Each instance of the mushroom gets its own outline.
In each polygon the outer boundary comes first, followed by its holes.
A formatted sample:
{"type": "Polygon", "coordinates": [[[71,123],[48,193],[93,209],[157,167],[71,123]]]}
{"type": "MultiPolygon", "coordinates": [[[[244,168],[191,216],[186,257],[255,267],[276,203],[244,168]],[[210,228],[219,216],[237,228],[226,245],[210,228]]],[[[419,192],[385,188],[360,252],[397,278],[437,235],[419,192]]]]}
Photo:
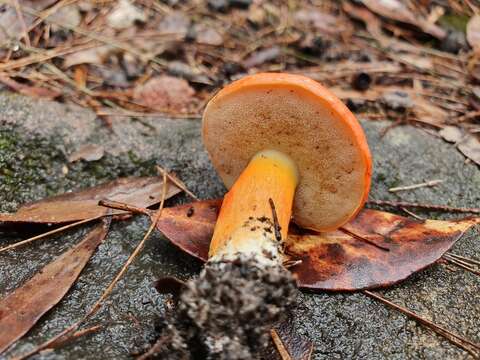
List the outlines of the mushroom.
{"type": "Polygon", "coordinates": [[[209,260],[198,278],[187,282],[178,302],[176,315],[166,321],[163,335],[149,353],[161,358],[176,359],[203,358],[208,359],[251,359],[260,358],[269,341],[269,330],[277,323],[286,319],[288,312],[295,305],[297,290],[291,274],[284,266],[283,241],[286,237],[291,219],[301,227],[321,231],[336,229],[354,217],[362,207],[368,195],[371,172],[371,157],[363,131],[354,116],[340,100],[318,83],[303,76],[277,73],[264,73],[245,77],[225,87],[208,103],[203,118],[203,141],[215,168],[229,190],[222,203],[209,250],[209,260]]]}
{"type": "Polygon", "coordinates": [[[361,126],[345,105],[329,91],[315,81],[300,75],[272,73],[263,73],[246,77],[225,87],[208,103],[203,118],[203,139],[213,165],[229,190],[224,199],[215,228],[209,251],[210,260],[232,259],[241,253],[265,262],[282,260],[281,245],[271,228],[273,224],[271,204],[273,202],[282,239],[286,238],[292,212],[294,222],[301,227],[321,231],[336,230],[355,216],[363,206],[367,198],[370,185],[372,162],[367,142],[361,126]],[[266,218],[271,226],[265,225],[266,218]]]}

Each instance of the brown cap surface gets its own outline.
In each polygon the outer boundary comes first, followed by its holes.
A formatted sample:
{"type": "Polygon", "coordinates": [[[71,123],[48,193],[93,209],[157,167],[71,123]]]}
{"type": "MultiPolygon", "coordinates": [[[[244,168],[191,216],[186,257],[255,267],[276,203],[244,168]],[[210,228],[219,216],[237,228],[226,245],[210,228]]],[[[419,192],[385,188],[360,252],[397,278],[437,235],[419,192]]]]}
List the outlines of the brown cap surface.
{"type": "Polygon", "coordinates": [[[245,77],[225,87],[207,105],[203,118],[203,140],[214,166],[229,189],[253,156],[259,151],[273,149],[289,155],[299,168],[300,181],[296,191],[293,209],[294,221],[300,226],[321,231],[336,229],[355,216],[367,199],[370,183],[372,161],[364,133],[355,117],[341,101],[319,83],[299,75],[273,73],[265,73],[245,77]]]}

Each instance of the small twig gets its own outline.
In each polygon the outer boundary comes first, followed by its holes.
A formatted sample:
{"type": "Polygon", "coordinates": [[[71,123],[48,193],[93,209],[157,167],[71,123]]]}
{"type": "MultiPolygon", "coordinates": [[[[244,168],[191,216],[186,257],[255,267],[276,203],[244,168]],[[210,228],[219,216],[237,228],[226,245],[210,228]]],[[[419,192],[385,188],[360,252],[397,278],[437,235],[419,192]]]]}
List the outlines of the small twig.
{"type": "Polygon", "coordinates": [[[443,256],[444,258],[448,260],[450,259],[466,266],[472,267],[473,269],[474,265],[464,260],[461,260],[451,256],[450,254],[446,253],[443,256]]]}
{"type": "Polygon", "coordinates": [[[274,229],[275,236],[276,240],[280,242],[282,240],[281,229],[278,219],[276,210],[275,205],[272,199],[270,198],[269,197],[269,202],[272,212],[273,221],[274,229]]]}
{"type": "Polygon", "coordinates": [[[274,344],[281,359],[284,360],[293,360],[277,332],[274,328],[270,330],[271,337],[274,344]]]}
{"type": "Polygon", "coordinates": [[[170,340],[167,338],[162,338],[154,344],[147,352],[135,358],[135,360],[144,360],[149,359],[149,358],[154,356],[163,346],[167,346],[170,344],[166,343],[170,340]]]}
{"type": "Polygon", "coordinates": [[[163,117],[181,119],[186,119],[197,120],[201,119],[201,116],[197,114],[182,114],[163,112],[139,112],[129,111],[125,110],[125,111],[118,112],[100,111],[100,110],[95,113],[99,116],[126,117],[163,117]]]}
{"type": "Polygon", "coordinates": [[[455,265],[476,275],[480,275],[480,271],[472,267],[472,265],[466,262],[452,257],[447,254],[444,254],[443,257],[448,262],[455,265]]]}
{"type": "Polygon", "coordinates": [[[466,351],[476,358],[479,356],[480,349],[480,345],[472,342],[436,324],[429,320],[424,318],[413,312],[401,306],[394,303],[375,293],[368,290],[363,290],[363,293],[404,314],[422,324],[428,327],[436,333],[442,336],[449,341],[454,344],[458,346],[466,351]],[[470,349],[466,344],[472,347],[474,350],[470,349]]]}
{"type": "Polygon", "coordinates": [[[62,71],[59,68],[52,64],[48,63],[44,63],[43,66],[52,73],[71,86],[75,89],[85,94],[93,97],[96,94],[86,87],[79,86],[74,80],[70,78],[62,71]]]}
{"type": "Polygon", "coordinates": [[[395,187],[390,188],[388,192],[394,192],[410,190],[425,187],[432,187],[437,185],[443,182],[443,180],[433,180],[429,181],[417,184],[405,186],[395,187]]]}
{"type": "Polygon", "coordinates": [[[421,208],[429,210],[441,211],[452,212],[469,213],[480,214],[480,208],[473,208],[455,207],[444,205],[423,204],[419,203],[401,202],[392,201],[384,200],[368,200],[368,204],[388,206],[396,207],[415,208],[421,208]]]}
{"type": "Polygon", "coordinates": [[[57,48],[45,51],[41,53],[35,53],[23,58],[17,59],[0,64],[0,71],[14,70],[14,69],[27,67],[29,65],[41,62],[45,62],[48,60],[53,58],[88,49],[97,46],[93,43],[81,44],[83,45],[64,47],[66,48],[57,48]]]}
{"type": "Polygon", "coordinates": [[[114,287],[143,248],[146,241],[154,229],[163,209],[164,204],[167,191],[167,179],[166,174],[164,174],[163,181],[163,186],[161,200],[159,208],[153,217],[151,225],[143,238],[129,257],[115,277],[100,297],[90,309],[84,317],[67,328],[55,336],[44,342],[32,350],[25,354],[15,357],[10,360],[22,360],[27,358],[50,346],[57,341],[78,328],[82,324],[97,312],[100,308],[103,302],[111,293],[114,287]]]}
{"type": "Polygon", "coordinates": [[[168,173],[168,172],[158,165],[156,165],[156,169],[163,175],[168,177],[169,180],[173,182],[176,186],[182,190],[192,198],[195,200],[199,200],[199,198],[189,190],[186,187],[182,182],[173,176],[168,173]]]}
{"type": "Polygon", "coordinates": [[[471,111],[461,116],[457,117],[457,122],[462,122],[476,117],[480,116],[480,111],[471,111]]]}
{"type": "Polygon", "coordinates": [[[120,210],[150,216],[151,214],[149,210],[125,203],[106,199],[103,199],[99,201],[98,205],[112,209],[120,210]]]}
{"type": "Polygon", "coordinates": [[[96,325],[91,327],[77,331],[70,336],[66,338],[62,339],[60,339],[49,346],[49,348],[57,348],[69,342],[77,339],[83,336],[88,335],[92,333],[100,331],[104,326],[102,325],[96,325]]]}
{"type": "Polygon", "coordinates": [[[66,225],[61,227],[33,237],[27,239],[4,247],[0,249],[0,253],[10,250],[29,243],[43,238],[63,231],[80,225],[86,223],[99,219],[108,215],[104,214],[99,216],[86,219],[66,225]]]}
{"type": "Polygon", "coordinates": [[[286,268],[289,269],[302,263],[304,261],[300,259],[296,260],[288,260],[284,261],[282,265],[286,268]]]}
{"type": "Polygon", "coordinates": [[[337,230],[339,230],[344,233],[353,237],[356,239],[363,241],[381,250],[386,251],[390,251],[390,249],[381,245],[377,244],[374,242],[358,234],[354,233],[349,230],[344,228],[345,227],[341,227],[337,230]]]}
{"type": "Polygon", "coordinates": [[[401,208],[404,212],[413,217],[417,219],[418,220],[424,221],[426,219],[422,217],[404,208],[401,208]]]}
{"type": "Polygon", "coordinates": [[[449,256],[460,259],[461,260],[480,266],[480,261],[475,259],[473,259],[458,255],[459,254],[451,253],[450,252],[446,254],[450,255],[449,256]]]}

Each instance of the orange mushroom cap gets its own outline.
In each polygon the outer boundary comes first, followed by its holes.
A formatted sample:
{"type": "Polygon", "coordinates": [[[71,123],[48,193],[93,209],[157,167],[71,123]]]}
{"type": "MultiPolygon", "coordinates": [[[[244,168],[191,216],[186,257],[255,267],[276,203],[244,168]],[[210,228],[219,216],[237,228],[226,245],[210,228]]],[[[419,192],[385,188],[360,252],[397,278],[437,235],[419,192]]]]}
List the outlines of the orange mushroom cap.
{"type": "Polygon", "coordinates": [[[203,118],[203,140],[214,166],[229,189],[255,154],[262,150],[273,149],[288,155],[297,164],[300,179],[295,195],[293,209],[293,219],[300,226],[320,231],[334,230],[354,217],[363,206],[368,196],[372,169],[372,160],[364,132],[355,117],[339,99],[316,81],[299,75],[275,73],[263,73],[245,77],[223,88],[207,105],[203,118]]]}

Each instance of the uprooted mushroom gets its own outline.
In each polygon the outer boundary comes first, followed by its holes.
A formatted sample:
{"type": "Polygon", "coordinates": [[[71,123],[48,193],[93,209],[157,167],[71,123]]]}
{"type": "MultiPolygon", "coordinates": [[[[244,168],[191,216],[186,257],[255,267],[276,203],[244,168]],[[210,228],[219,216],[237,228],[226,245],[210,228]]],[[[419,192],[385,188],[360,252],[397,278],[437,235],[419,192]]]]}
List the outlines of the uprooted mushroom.
{"type": "Polygon", "coordinates": [[[295,304],[296,290],[295,282],[283,262],[284,243],[291,218],[300,227],[321,231],[336,229],[354,217],[363,206],[369,192],[372,162],[365,136],[353,114],[329,91],[313,80],[297,75],[269,73],[249,76],[233,83],[223,89],[209,102],[203,117],[203,141],[215,168],[229,190],[223,201],[210,245],[208,262],[199,277],[187,283],[179,299],[176,314],[165,321],[162,336],[149,354],[162,358],[175,359],[247,359],[260,358],[268,343],[270,327],[284,319],[295,304]]]}

